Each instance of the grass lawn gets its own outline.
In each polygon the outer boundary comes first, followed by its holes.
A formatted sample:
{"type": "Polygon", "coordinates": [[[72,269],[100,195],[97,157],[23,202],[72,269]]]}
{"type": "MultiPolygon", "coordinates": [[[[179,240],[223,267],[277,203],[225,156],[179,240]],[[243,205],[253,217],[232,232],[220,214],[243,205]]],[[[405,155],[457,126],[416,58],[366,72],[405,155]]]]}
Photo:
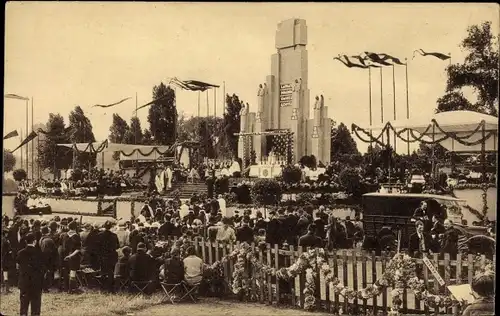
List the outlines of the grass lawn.
{"type": "MultiPolygon", "coordinates": [[[[43,293],[42,298],[42,315],[81,316],[119,315],[134,316],[171,316],[182,315],[197,316],[216,315],[233,316],[241,315],[258,316],[262,315],[285,316],[313,315],[326,316],[326,313],[309,313],[302,310],[282,309],[255,303],[242,303],[230,301],[223,301],[213,298],[202,298],[196,303],[182,303],[174,305],[167,303],[161,303],[162,296],[158,293],[150,297],[139,297],[135,298],[121,294],[110,295],[93,292],[89,292],[78,295],[72,295],[57,293],[43,293]]],[[[8,295],[1,294],[0,311],[5,316],[19,315],[19,292],[16,288],[8,295]]]]}

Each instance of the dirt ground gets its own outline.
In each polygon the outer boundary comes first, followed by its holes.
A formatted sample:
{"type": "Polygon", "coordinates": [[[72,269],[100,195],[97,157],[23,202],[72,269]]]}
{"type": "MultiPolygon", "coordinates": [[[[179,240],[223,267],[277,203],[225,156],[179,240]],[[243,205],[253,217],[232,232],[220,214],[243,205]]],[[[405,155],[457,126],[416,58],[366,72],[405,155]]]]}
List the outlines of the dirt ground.
{"type": "Polygon", "coordinates": [[[208,315],[221,316],[238,316],[242,315],[255,316],[269,315],[278,316],[293,316],[306,315],[325,316],[331,314],[321,313],[310,313],[302,310],[288,309],[267,306],[263,304],[241,303],[226,301],[222,301],[215,299],[202,299],[196,303],[185,303],[173,305],[163,305],[155,306],[138,312],[126,314],[129,316],[164,316],[175,315],[204,316],[208,315]]]}

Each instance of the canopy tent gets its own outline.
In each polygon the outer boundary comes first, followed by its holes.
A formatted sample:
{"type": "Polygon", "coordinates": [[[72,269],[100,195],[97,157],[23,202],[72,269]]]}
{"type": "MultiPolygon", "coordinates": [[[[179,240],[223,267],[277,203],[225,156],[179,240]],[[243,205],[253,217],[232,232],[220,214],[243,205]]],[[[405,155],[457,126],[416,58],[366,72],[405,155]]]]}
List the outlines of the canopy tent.
{"type": "Polygon", "coordinates": [[[498,118],[488,115],[470,111],[451,111],[434,114],[427,117],[411,119],[389,121],[381,125],[370,126],[366,130],[353,123],[352,127],[353,132],[363,141],[381,143],[380,139],[385,133],[394,132],[397,137],[405,142],[423,142],[429,144],[434,144],[439,143],[449,151],[458,152],[481,152],[484,143],[484,151],[497,151],[498,129],[498,118]]]}

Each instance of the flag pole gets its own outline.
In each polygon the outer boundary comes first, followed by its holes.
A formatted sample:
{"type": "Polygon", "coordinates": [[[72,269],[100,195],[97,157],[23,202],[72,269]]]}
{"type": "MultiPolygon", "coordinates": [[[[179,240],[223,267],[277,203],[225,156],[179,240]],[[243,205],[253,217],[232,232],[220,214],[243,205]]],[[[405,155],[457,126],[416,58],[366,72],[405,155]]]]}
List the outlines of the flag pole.
{"type": "Polygon", "coordinates": [[[223,114],[225,114],[226,100],[225,85],[225,81],[223,81],[223,99],[222,97],[223,105],[223,114]]]}
{"type": "MultiPolygon", "coordinates": [[[[28,134],[28,126],[29,108],[28,110],[29,99],[26,99],[26,129],[25,129],[27,136],[28,134]]],[[[26,146],[26,174],[28,178],[29,170],[29,152],[28,150],[29,146],[30,145],[26,146]]]]}
{"type": "MultiPolygon", "coordinates": [[[[370,127],[371,127],[373,123],[372,120],[372,95],[371,76],[371,67],[369,67],[369,82],[368,80],[369,86],[369,119],[370,127]]],[[[372,131],[370,128],[370,148],[371,146],[373,151],[372,142],[372,131]]]]}
{"type": "MultiPolygon", "coordinates": [[[[21,170],[23,167],[23,151],[21,147],[21,170]]],[[[22,143],[23,139],[23,133],[21,128],[20,133],[20,140],[22,143]]]]}
{"type": "Polygon", "coordinates": [[[215,86],[213,92],[214,90],[214,117],[218,116],[217,115],[217,110],[216,108],[217,104],[216,95],[217,89],[215,86]]]}
{"type": "Polygon", "coordinates": [[[207,104],[206,102],[207,114],[207,119],[209,115],[209,99],[208,88],[206,91],[206,100],[207,104]]]}
{"type": "MultiPolygon", "coordinates": [[[[135,102],[135,116],[137,119],[137,115],[138,101],[138,95],[136,91],[135,102]]],[[[134,144],[137,145],[137,131],[135,131],[134,134],[134,144]]]]}
{"type": "MultiPolygon", "coordinates": [[[[409,119],[410,117],[409,99],[408,86],[408,61],[406,57],[405,59],[405,64],[406,90],[406,118],[409,119]]],[[[409,134],[409,129],[407,132],[407,152],[408,156],[410,155],[410,151],[409,134]]]]}
{"type": "Polygon", "coordinates": [[[201,113],[200,112],[200,91],[198,91],[198,116],[199,118],[201,113]]]}
{"type": "MultiPolygon", "coordinates": [[[[31,146],[32,150],[31,157],[31,180],[34,181],[34,142],[32,142],[31,146]]],[[[33,97],[31,97],[31,111],[32,133],[34,130],[34,108],[33,97]]]]}
{"type": "MultiPolygon", "coordinates": [[[[393,119],[396,120],[396,95],[395,74],[395,67],[393,63],[392,67],[393,91],[393,119]]],[[[394,152],[396,152],[397,148],[396,131],[394,131],[394,152]]]]}
{"type": "MultiPolygon", "coordinates": [[[[383,75],[382,66],[380,69],[380,93],[381,103],[381,122],[383,125],[384,121],[384,116],[383,99],[383,75]]],[[[382,133],[382,143],[384,143],[384,136],[382,133]]]]}

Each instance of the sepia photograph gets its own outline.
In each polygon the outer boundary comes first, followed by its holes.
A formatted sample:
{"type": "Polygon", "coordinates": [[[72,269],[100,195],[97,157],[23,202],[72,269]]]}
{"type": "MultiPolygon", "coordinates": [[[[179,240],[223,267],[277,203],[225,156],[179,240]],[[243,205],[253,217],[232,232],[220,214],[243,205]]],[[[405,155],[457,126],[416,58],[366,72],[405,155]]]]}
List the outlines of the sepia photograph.
{"type": "Polygon", "coordinates": [[[500,7],[497,3],[129,2],[77,2],[10,1],[5,4],[0,314],[28,316],[172,316],[176,315],[373,316],[495,316],[498,144],[500,7]]]}

